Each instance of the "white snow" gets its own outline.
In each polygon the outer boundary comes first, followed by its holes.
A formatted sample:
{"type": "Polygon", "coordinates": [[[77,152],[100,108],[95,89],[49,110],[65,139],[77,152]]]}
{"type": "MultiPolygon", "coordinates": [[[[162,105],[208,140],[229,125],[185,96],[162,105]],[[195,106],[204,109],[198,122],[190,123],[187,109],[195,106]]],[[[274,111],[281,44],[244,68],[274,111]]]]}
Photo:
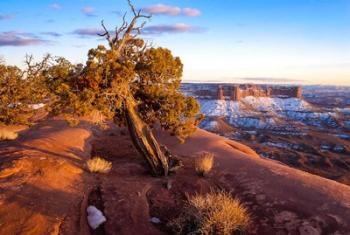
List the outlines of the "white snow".
{"type": "Polygon", "coordinates": [[[152,217],[150,220],[150,222],[153,222],[151,223],[157,224],[161,223],[160,219],[156,217],[152,217]]]}
{"type": "MultiPolygon", "coordinates": [[[[323,123],[333,127],[337,126],[336,120],[339,115],[335,112],[324,111],[314,107],[304,100],[296,98],[284,98],[256,97],[250,96],[244,98],[239,101],[223,100],[217,100],[199,99],[202,113],[209,117],[225,117],[229,124],[238,127],[242,126],[250,128],[257,128],[262,129],[280,126],[288,126],[288,120],[298,121],[305,124],[315,126],[321,126],[323,123]]],[[[209,121],[207,128],[210,130],[214,128],[215,124],[210,122],[209,121]]]]}
{"type": "Polygon", "coordinates": [[[344,125],[346,128],[350,128],[350,121],[344,121],[344,125]]]}
{"type": "Polygon", "coordinates": [[[299,144],[295,144],[284,142],[273,142],[267,141],[269,142],[262,143],[265,145],[278,148],[285,149],[293,149],[297,150],[301,148],[299,144]]]}
{"type": "Polygon", "coordinates": [[[291,148],[291,144],[287,143],[279,143],[271,142],[267,142],[263,144],[266,145],[273,147],[282,148],[289,149],[291,148]]]}
{"type": "Polygon", "coordinates": [[[337,134],[334,136],[336,136],[342,139],[346,139],[350,140],[350,135],[348,134],[337,134]]]}
{"type": "Polygon", "coordinates": [[[234,114],[235,113],[239,110],[239,106],[238,102],[221,100],[201,100],[203,99],[199,100],[201,107],[202,112],[208,116],[229,116],[234,114]]]}
{"type": "Polygon", "coordinates": [[[41,103],[37,104],[33,104],[29,106],[30,108],[36,110],[41,108],[45,106],[45,104],[41,103]]]}
{"type": "Polygon", "coordinates": [[[297,112],[306,111],[312,111],[313,107],[305,101],[297,98],[290,98],[284,99],[280,98],[260,97],[254,97],[250,96],[246,97],[239,101],[223,100],[215,100],[199,99],[201,106],[202,112],[209,116],[241,116],[242,114],[246,114],[250,112],[270,112],[293,111],[299,111],[297,112]]]}
{"type": "Polygon", "coordinates": [[[336,108],[335,111],[345,114],[350,114],[350,108],[336,108]]]}
{"type": "Polygon", "coordinates": [[[267,128],[270,126],[275,125],[275,122],[273,118],[267,118],[249,117],[232,117],[232,116],[228,118],[228,122],[233,125],[237,127],[242,126],[250,128],[258,128],[260,129],[267,128]]]}
{"type": "Polygon", "coordinates": [[[208,130],[213,130],[217,129],[218,125],[217,121],[210,121],[207,125],[208,130]]]}
{"type": "Polygon", "coordinates": [[[282,111],[286,110],[293,111],[300,111],[311,110],[312,106],[310,105],[305,101],[301,99],[297,98],[281,98],[261,97],[257,97],[250,96],[243,98],[240,102],[253,106],[256,110],[269,112],[270,111],[282,111]]]}
{"type": "Polygon", "coordinates": [[[93,229],[95,229],[99,227],[102,223],[106,222],[106,218],[100,210],[99,210],[94,206],[88,206],[87,211],[88,214],[87,218],[89,226],[93,229]]]}

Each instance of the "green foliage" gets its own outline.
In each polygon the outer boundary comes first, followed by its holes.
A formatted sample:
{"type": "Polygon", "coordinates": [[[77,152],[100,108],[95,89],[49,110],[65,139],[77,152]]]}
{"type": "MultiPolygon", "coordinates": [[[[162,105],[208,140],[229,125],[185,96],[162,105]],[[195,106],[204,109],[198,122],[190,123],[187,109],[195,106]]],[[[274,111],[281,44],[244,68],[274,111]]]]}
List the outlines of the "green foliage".
{"type": "Polygon", "coordinates": [[[170,50],[162,48],[150,48],[144,52],[136,65],[136,72],[139,78],[138,82],[134,88],[134,97],[140,101],[139,110],[143,118],[147,123],[152,124],[158,121],[162,127],[170,131],[182,140],[193,132],[201,119],[199,112],[200,108],[196,100],[192,97],[185,97],[179,90],[182,76],[183,66],[179,57],[173,57],[170,50]]]}
{"type": "Polygon", "coordinates": [[[32,63],[32,57],[27,57],[27,69],[23,72],[16,67],[0,65],[0,91],[1,99],[0,122],[9,123],[20,123],[29,119],[20,114],[26,113],[30,116],[33,112],[29,105],[45,101],[49,110],[55,115],[64,114],[71,125],[75,125],[79,117],[88,116],[103,117],[107,120],[113,119],[116,123],[121,125],[125,124],[125,99],[136,99],[138,112],[146,124],[151,125],[158,124],[178,137],[182,141],[195,130],[202,117],[198,103],[193,97],[186,97],[180,92],[180,88],[183,66],[179,57],[174,57],[169,49],[161,48],[152,48],[146,47],[144,41],[133,33],[144,26],[136,27],[137,18],[149,18],[137,13],[129,0],[134,17],[130,24],[124,23],[116,37],[112,40],[107,29],[105,34],[109,42],[110,48],[101,45],[96,48],[89,50],[86,64],[75,65],[63,58],[57,58],[53,60],[48,55],[41,63],[32,63]]]}
{"type": "Polygon", "coordinates": [[[0,123],[10,124],[14,123],[19,122],[21,123],[25,121],[21,114],[26,108],[26,103],[24,102],[26,98],[28,90],[26,89],[26,85],[24,81],[22,81],[22,74],[21,70],[17,67],[13,66],[7,66],[4,64],[0,64],[0,123]]]}
{"type": "Polygon", "coordinates": [[[83,95],[80,93],[74,92],[74,88],[77,83],[77,77],[79,74],[79,68],[82,66],[76,66],[72,64],[67,60],[63,58],[56,58],[51,65],[45,72],[45,83],[51,95],[51,111],[55,114],[65,113],[65,112],[69,113],[71,108],[74,114],[76,107],[79,107],[79,103],[77,102],[79,99],[78,95],[83,95]]]}
{"type": "Polygon", "coordinates": [[[32,63],[32,57],[27,57],[27,65],[26,69],[22,71],[18,67],[5,65],[4,63],[0,63],[0,123],[7,124],[28,124],[30,117],[32,117],[35,112],[32,107],[32,105],[42,102],[48,97],[48,93],[44,81],[43,71],[47,68],[48,64],[49,56],[47,56],[39,63],[32,63]]]}
{"type": "Polygon", "coordinates": [[[165,129],[170,131],[182,140],[194,131],[201,118],[197,101],[192,97],[186,97],[179,91],[183,66],[178,57],[173,57],[169,49],[159,48],[151,48],[143,50],[144,42],[140,39],[133,39],[128,42],[122,56],[118,56],[115,50],[108,49],[101,45],[89,51],[86,66],[76,66],[61,58],[47,71],[47,85],[55,96],[53,110],[56,114],[61,112],[69,113],[73,116],[86,116],[94,112],[102,113],[107,119],[113,119],[119,125],[125,124],[123,104],[125,99],[130,96],[134,97],[138,103],[138,110],[142,118],[146,123],[151,125],[158,123],[165,129]]]}

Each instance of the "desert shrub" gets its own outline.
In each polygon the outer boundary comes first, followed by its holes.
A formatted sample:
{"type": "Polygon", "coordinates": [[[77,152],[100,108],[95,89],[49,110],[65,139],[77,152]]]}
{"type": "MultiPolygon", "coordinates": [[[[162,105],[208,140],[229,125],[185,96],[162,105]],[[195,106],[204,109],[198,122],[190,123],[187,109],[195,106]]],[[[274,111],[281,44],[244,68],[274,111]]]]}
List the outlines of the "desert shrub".
{"type": "MultiPolygon", "coordinates": [[[[143,14],[132,5],[131,0],[127,0],[132,14],[130,22],[124,16],[122,25],[112,33],[101,22],[104,33],[100,35],[105,37],[108,45],[100,45],[89,50],[86,63],[76,65],[63,58],[54,58],[47,55],[41,63],[34,63],[32,57],[28,57],[26,61],[27,67],[24,71],[13,67],[0,66],[0,123],[18,123],[17,114],[32,104],[45,103],[47,111],[54,115],[65,114],[75,118],[90,117],[93,123],[98,124],[111,121],[119,125],[127,125],[130,131],[130,135],[136,148],[146,160],[154,175],[167,175],[170,167],[174,170],[173,162],[161,152],[159,144],[154,136],[151,129],[154,125],[158,125],[177,137],[182,142],[191,134],[195,132],[199,123],[204,117],[200,112],[200,106],[194,97],[186,96],[181,90],[181,83],[183,71],[183,65],[179,57],[174,56],[170,50],[161,47],[155,48],[144,41],[140,35],[147,19],[152,16],[143,14]],[[13,85],[9,86],[7,81],[12,81],[13,85]],[[23,80],[27,82],[24,86],[23,80]]],[[[76,120],[67,118],[69,125],[73,126],[77,124],[76,120]]]]}
{"type": "Polygon", "coordinates": [[[112,163],[102,158],[98,157],[94,157],[94,158],[88,160],[87,165],[90,172],[95,173],[108,173],[112,167],[112,163]]]}
{"type": "Polygon", "coordinates": [[[70,127],[74,127],[78,126],[80,122],[79,118],[73,116],[73,115],[66,114],[62,116],[64,116],[64,118],[70,127]]]}
{"type": "Polygon", "coordinates": [[[208,152],[204,152],[196,158],[195,163],[195,169],[198,175],[203,176],[204,176],[210,172],[213,166],[214,160],[214,154],[208,152]]]}
{"type": "Polygon", "coordinates": [[[190,197],[183,210],[183,212],[180,216],[169,223],[169,226],[175,234],[192,234],[215,235],[213,234],[228,235],[237,232],[244,232],[247,228],[251,219],[246,209],[237,198],[232,198],[230,194],[225,192],[212,192],[205,195],[197,195],[190,197]]]}
{"type": "Polygon", "coordinates": [[[32,57],[28,56],[26,60],[27,67],[23,70],[15,66],[10,66],[0,62],[0,123],[5,124],[30,124],[30,119],[36,112],[33,108],[34,104],[42,103],[44,99],[48,97],[43,80],[43,71],[47,65],[49,57],[45,57],[40,63],[34,63],[32,57]]]}
{"type": "Polygon", "coordinates": [[[1,129],[0,130],[0,141],[3,140],[13,140],[17,138],[18,136],[19,135],[15,132],[7,130],[1,129]]]}

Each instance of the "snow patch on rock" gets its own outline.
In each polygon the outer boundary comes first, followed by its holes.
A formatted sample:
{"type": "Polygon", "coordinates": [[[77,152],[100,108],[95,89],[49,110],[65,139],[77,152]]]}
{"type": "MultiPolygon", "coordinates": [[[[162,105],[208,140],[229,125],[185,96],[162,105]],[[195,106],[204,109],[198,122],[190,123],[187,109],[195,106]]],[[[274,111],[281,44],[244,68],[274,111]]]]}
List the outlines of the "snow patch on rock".
{"type": "Polygon", "coordinates": [[[313,109],[311,105],[305,101],[301,99],[297,98],[281,98],[261,97],[257,97],[249,96],[244,98],[239,102],[242,102],[248,105],[250,105],[255,109],[259,111],[263,111],[268,112],[273,110],[274,111],[282,111],[286,110],[293,111],[304,111],[308,110],[308,111],[313,109]]]}
{"type": "Polygon", "coordinates": [[[44,107],[46,105],[42,103],[37,103],[39,104],[35,104],[29,105],[30,108],[36,110],[44,107]]]}
{"type": "MultiPolygon", "coordinates": [[[[224,117],[228,123],[236,127],[242,127],[262,129],[281,126],[288,126],[288,120],[292,120],[309,125],[320,127],[324,124],[334,128],[338,127],[337,119],[338,115],[336,112],[323,111],[314,107],[304,100],[297,98],[284,98],[256,97],[250,96],[244,98],[239,101],[223,100],[217,100],[199,99],[201,106],[201,112],[208,117],[224,117]]],[[[214,128],[214,123],[207,123],[209,126],[203,128],[210,130],[214,128]]]]}
{"type": "Polygon", "coordinates": [[[99,226],[105,222],[106,222],[106,218],[101,211],[94,206],[88,206],[87,211],[88,215],[87,218],[89,226],[93,229],[95,229],[99,227],[99,226]]]}
{"type": "Polygon", "coordinates": [[[156,217],[152,217],[150,220],[151,223],[157,224],[161,223],[160,219],[156,217]]]}

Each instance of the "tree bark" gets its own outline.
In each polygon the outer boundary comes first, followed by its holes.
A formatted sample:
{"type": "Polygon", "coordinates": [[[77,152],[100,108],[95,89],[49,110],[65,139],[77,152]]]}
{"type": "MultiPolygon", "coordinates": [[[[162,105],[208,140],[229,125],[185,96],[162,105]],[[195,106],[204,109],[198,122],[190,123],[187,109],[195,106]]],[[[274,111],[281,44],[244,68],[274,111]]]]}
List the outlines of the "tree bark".
{"type": "Polygon", "coordinates": [[[163,175],[167,177],[169,170],[169,158],[162,151],[160,146],[154,136],[151,129],[147,124],[143,122],[137,111],[136,106],[136,102],[133,97],[128,97],[125,101],[125,109],[127,125],[130,133],[131,138],[134,144],[137,149],[147,161],[154,175],[159,176],[163,175]]]}

